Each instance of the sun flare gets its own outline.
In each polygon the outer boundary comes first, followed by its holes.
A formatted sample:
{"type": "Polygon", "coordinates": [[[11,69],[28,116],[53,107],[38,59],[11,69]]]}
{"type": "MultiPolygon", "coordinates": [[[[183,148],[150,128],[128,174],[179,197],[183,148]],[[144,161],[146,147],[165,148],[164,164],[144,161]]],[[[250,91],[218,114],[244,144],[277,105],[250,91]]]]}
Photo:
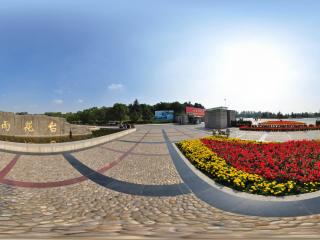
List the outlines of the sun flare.
{"type": "MultiPolygon", "coordinates": [[[[296,70],[293,66],[292,58],[286,50],[272,43],[254,42],[246,41],[248,42],[239,42],[222,47],[221,52],[217,76],[224,86],[232,86],[234,90],[240,90],[244,91],[249,85],[251,89],[255,90],[255,86],[260,88],[262,84],[265,90],[269,90],[274,92],[289,91],[288,85],[292,86],[296,79],[296,70]]],[[[253,95],[257,91],[252,91],[253,95]]]]}

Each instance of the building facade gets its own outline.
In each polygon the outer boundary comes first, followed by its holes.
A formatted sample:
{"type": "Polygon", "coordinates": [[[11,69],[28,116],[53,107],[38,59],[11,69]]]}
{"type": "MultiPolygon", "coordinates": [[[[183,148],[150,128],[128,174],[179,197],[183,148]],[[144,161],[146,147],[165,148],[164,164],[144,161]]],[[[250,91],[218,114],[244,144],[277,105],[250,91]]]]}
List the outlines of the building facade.
{"type": "Polygon", "coordinates": [[[228,108],[226,107],[219,107],[215,108],[207,109],[205,112],[205,126],[206,128],[215,129],[224,129],[230,127],[231,127],[231,122],[236,120],[236,112],[233,110],[228,110],[228,108]]]}
{"type": "Polygon", "coordinates": [[[187,106],[184,113],[176,115],[175,120],[178,123],[182,125],[185,124],[199,124],[203,121],[205,113],[205,109],[187,106]]]}

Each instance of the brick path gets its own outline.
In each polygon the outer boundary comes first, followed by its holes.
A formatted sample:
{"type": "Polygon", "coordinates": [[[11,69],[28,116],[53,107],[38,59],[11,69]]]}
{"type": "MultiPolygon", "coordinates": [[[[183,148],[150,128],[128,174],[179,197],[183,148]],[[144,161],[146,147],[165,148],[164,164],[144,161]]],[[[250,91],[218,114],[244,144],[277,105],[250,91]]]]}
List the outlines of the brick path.
{"type": "Polygon", "coordinates": [[[166,186],[161,190],[175,186],[181,187],[183,183],[171,159],[162,131],[166,132],[170,141],[177,141],[188,138],[205,136],[206,132],[193,126],[158,125],[138,126],[137,132],[114,141],[89,149],[71,154],[76,160],[70,162],[64,155],[19,155],[11,153],[0,152],[0,238],[70,238],[77,239],[82,238],[126,239],[141,238],[145,239],[186,238],[246,238],[262,239],[271,238],[320,238],[320,215],[283,218],[271,218],[255,217],[228,213],[215,208],[199,200],[194,194],[181,191],[178,195],[160,196],[153,196],[147,188],[154,186],[166,186]],[[116,186],[119,182],[141,187],[141,191],[147,192],[150,196],[124,193],[120,191],[116,191],[99,184],[101,179],[111,179],[111,186],[116,186]],[[89,175],[85,176],[78,171],[76,166],[87,166],[85,170],[89,175]],[[99,173],[100,178],[90,174],[91,169],[99,173]]]}

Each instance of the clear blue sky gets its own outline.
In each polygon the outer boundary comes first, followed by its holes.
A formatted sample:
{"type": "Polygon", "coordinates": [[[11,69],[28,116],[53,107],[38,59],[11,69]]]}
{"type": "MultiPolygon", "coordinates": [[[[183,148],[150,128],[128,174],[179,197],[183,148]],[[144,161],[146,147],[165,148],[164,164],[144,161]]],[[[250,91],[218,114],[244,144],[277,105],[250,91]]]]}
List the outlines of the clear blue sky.
{"type": "Polygon", "coordinates": [[[0,9],[0,110],[11,111],[25,111],[39,113],[46,111],[74,111],[93,106],[110,106],[117,102],[130,103],[136,98],[141,102],[152,104],[161,101],[189,101],[202,103],[208,108],[223,105],[226,97],[228,107],[238,110],[301,111],[320,111],[320,105],[320,0],[298,0],[253,1],[175,0],[85,0],[1,0],[0,9]]]}

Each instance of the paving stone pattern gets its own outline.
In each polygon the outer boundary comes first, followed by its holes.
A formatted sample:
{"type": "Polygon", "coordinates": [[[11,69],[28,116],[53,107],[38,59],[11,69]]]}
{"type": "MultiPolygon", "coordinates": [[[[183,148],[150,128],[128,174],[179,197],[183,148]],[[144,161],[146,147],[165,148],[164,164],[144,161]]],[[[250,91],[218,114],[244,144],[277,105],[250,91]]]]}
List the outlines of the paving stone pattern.
{"type": "MultiPolygon", "coordinates": [[[[0,152],[0,238],[14,238],[33,239],[37,238],[104,239],[176,239],[180,238],[193,239],[231,238],[235,239],[302,238],[320,238],[320,215],[313,215],[297,217],[256,217],[230,213],[215,208],[202,201],[184,187],[184,184],[172,161],[163,133],[164,130],[168,139],[172,142],[190,138],[197,138],[211,133],[200,126],[156,125],[137,126],[137,132],[105,144],[82,151],[65,154],[39,156],[33,155],[18,155],[11,153],[0,152]],[[174,187],[181,190],[181,194],[174,196],[144,196],[119,192],[103,186],[104,178],[120,181],[137,186],[144,186],[143,191],[150,186],[164,186],[168,188],[174,187]],[[68,154],[78,162],[79,169],[71,164],[67,158],[68,154]],[[81,174],[89,171],[89,175],[85,177],[81,174]]],[[[311,133],[309,138],[320,138],[319,133],[311,133]]],[[[262,133],[252,135],[253,140],[261,138],[262,133]]],[[[244,134],[239,131],[233,131],[234,136],[244,134]]],[[[265,140],[275,138],[274,134],[270,134],[265,140]]],[[[249,138],[251,133],[245,133],[243,138],[249,138]]],[[[293,140],[299,136],[290,134],[293,140]]]]}

